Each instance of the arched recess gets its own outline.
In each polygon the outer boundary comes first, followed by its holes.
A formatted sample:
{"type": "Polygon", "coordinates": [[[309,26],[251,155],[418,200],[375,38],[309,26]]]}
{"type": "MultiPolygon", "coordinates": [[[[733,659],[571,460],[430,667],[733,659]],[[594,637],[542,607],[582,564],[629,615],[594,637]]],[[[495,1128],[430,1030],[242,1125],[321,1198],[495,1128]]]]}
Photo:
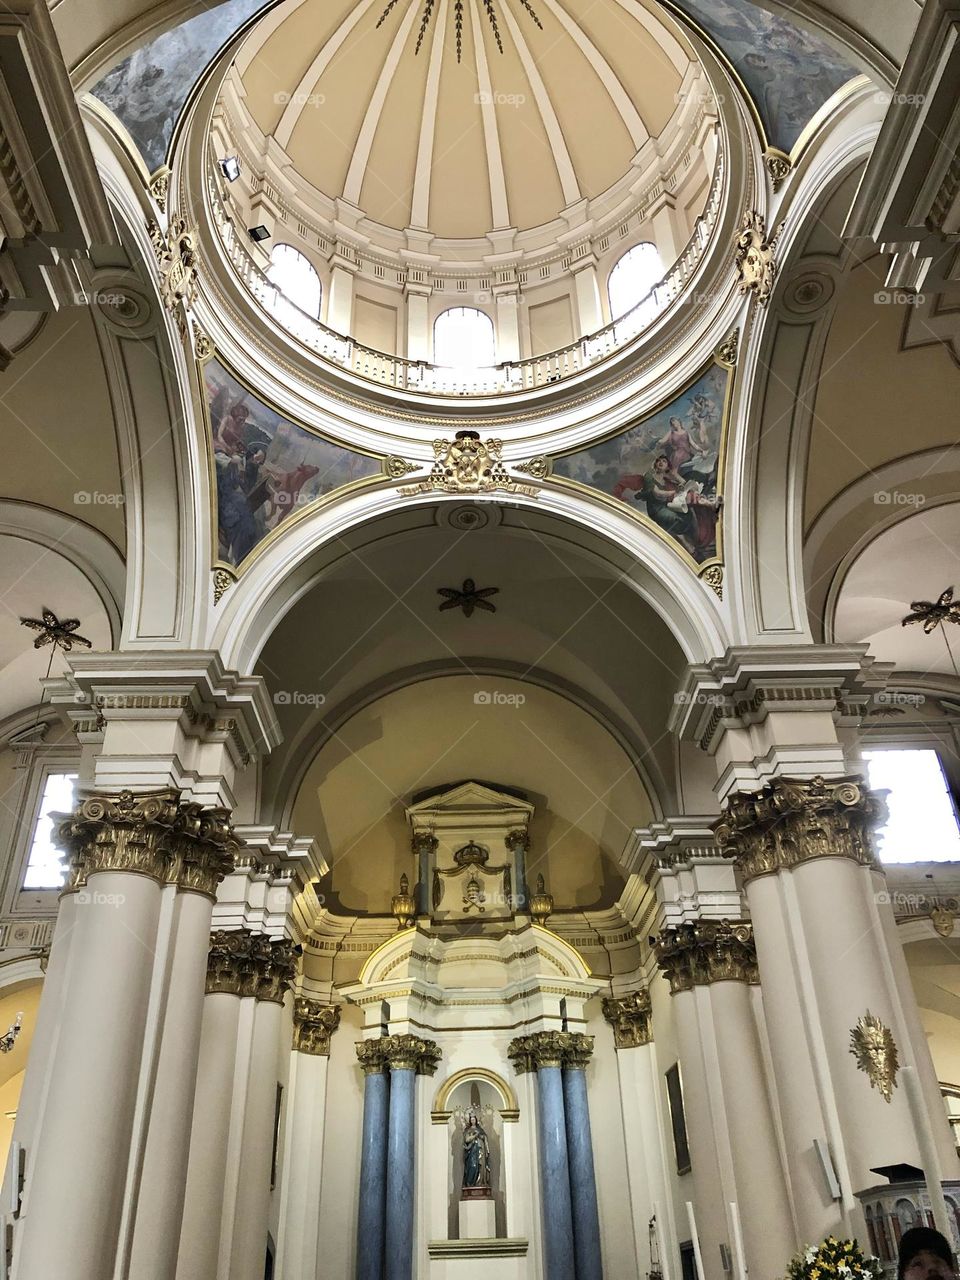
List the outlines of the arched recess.
{"type": "Polygon", "coordinates": [[[778,272],[770,301],[765,307],[752,300],[750,333],[741,353],[731,418],[734,425],[729,474],[737,478],[728,491],[726,518],[728,560],[727,573],[737,643],[808,643],[812,639],[807,612],[803,566],[803,508],[808,447],[823,359],[839,291],[856,254],[842,239],[842,228],[865,160],[875,139],[883,111],[874,89],[865,86],[849,98],[833,121],[811,143],[783,203],[769,221],[783,224],[777,247],[778,272]]]}
{"type": "Polygon", "coordinates": [[[513,1088],[497,1073],[487,1069],[478,1067],[461,1069],[444,1080],[437,1091],[431,1111],[431,1118],[434,1123],[444,1123],[449,1117],[448,1104],[454,1092],[460,1084],[476,1081],[481,1081],[490,1085],[500,1097],[502,1103],[501,1116],[505,1122],[516,1121],[519,1117],[519,1101],[513,1088]]]}
{"type": "MultiPolygon", "coordinates": [[[[625,584],[651,606],[675,637],[688,662],[703,662],[723,653],[730,642],[726,610],[709,587],[695,576],[680,552],[644,524],[597,502],[564,492],[544,489],[535,498],[521,493],[509,495],[510,508],[529,521],[547,520],[569,540],[597,559],[616,566],[625,584]]],[[[378,520],[421,508],[462,503],[463,499],[430,495],[402,496],[394,489],[374,488],[359,490],[332,509],[289,522],[282,533],[250,565],[221,601],[208,643],[219,650],[227,667],[250,673],[276,625],[315,582],[325,551],[342,552],[351,534],[378,520]]],[[[469,499],[483,506],[500,504],[504,496],[493,493],[469,499]]]]}
{"type": "Polygon", "coordinates": [[[128,556],[121,648],[193,648],[203,643],[207,611],[212,605],[209,566],[212,562],[209,464],[197,370],[177,332],[175,318],[161,303],[158,262],[147,231],[157,214],[145,187],[142,166],[115,137],[106,118],[91,103],[83,103],[82,112],[97,165],[119,228],[126,263],[94,272],[91,284],[94,317],[117,429],[123,482],[128,556]]]}

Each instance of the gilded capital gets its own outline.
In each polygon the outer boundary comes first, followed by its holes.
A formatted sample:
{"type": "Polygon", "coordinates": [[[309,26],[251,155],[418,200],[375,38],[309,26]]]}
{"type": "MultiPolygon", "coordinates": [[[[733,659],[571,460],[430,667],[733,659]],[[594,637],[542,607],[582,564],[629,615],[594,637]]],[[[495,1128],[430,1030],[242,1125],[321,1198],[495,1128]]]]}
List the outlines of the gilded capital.
{"type": "Polygon", "coordinates": [[[292,942],[242,930],[216,930],[211,936],[207,970],[206,994],[230,994],[270,1002],[282,1003],[284,994],[294,980],[297,964],[297,949],[292,942]]]}
{"type": "Polygon", "coordinates": [[[585,1034],[560,1031],[543,1031],[515,1038],[508,1047],[508,1055],[517,1074],[529,1073],[545,1068],[585,1069],[593,1053],[594,1037],[585,1034]]]}
{"type": "Polygon", "coordinates": [[[218,884],[232,870],[240,843],[233,832],[228,811],[181,801],[180,792],[173,787],[143,793],[93,794],[80,801],[74,813],[59,819],[58,842],[67,855],[70,870],[66,893],[82,887],[91,875],[102,872],[128,872],[147,876],[163,884],[176,884],[180,889],[215,897],[218,884]]]}
{"type": "Polygon", "coordinates": [[[650,1043],[653,1037],[650,994],[645,987],[620,998],[606,997],[602,1003],[603,1014],[613,1029],[615,1046],[618,1050],[642,1046],[650,1043]]]}
{"type": "Polygon", "coordinates": [[[376,1040],[361,1041],[357,1046],[358,1057],[365,1075],[385,1070],[409,1070],[421,1075],[434,1076],[442,1056],[441,1050],[435,1042],[410,1034],[381,1037],[376,1040]],[[366,1046],[376,1046],[375,1050],[366,1046]]]}
{"type": "Polygon", "coordinates": [[[874,832],[885,816],[884,799],[865,788],[859,776],[828,779],[817,777],[809,780],[781,778],[773,780],[758,792],[733,794],[728,801],[726,811],[713,827],[717,843],[727,855],[735,858],[745,882],[823,858],[846,858],[868,868],[878,865],[874,844],[874,832]]]}
{"type": "Polygon", "coordinates": [[[665,929],[650,941],[659,966],[668,980],[673,994],[692,990],[694,986],[723,981],[759,983],[759,977],[752,925],[746,922],[698,920],[665,929]]]}
{"type": "Polygon", "coordinates": [[[293,1047],[295,1051],[314,1056],[329,1056],[332,1035],[339,1028],[341,1016],[341,1004],[326,1004],[309,998],[299,997],[294,1001],[294,1020],[293,1047]]]}

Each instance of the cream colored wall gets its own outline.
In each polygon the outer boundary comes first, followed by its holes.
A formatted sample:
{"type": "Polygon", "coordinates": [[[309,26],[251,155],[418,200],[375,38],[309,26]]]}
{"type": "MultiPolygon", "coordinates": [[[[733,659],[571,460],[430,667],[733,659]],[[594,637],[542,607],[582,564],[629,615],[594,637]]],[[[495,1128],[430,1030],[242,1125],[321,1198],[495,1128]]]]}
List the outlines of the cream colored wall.
{"type": "Polygon", "coordinates": [[[941,1082],[960,1086],[960,953],[955,939],[932,937],[925,940],[907,943],[904,949],[925,1032],[938,1078],[941,1082]]]}
{"type": "Polygon", "coordinates": [[[41,982],[32,982],[4,992],[0,997],[0,1035],[14,1022],[18,1011],[23,1014],[22,1029],[11,1052],[0,1054],[0,1169],[5,1167],[25,1070],[28,1062],[42,986],[41,982]]]}
{"type": "Polygon", "coordinates": [[[471,778],[524,790],[537,809],[530,827],[532,848],[528,858],[528,878],[543,873],[560,909],[613,904],[623,885],[615,861],[632,827],[651,817],[649,801],[625,751],[589,714],[558,695],[526,683],[498,678],[479,683],[475,677],[462,675],[410,686],[381,698],[341,726],[307,770],[294,807],[293,827],[300,835],[316,835],[333,869],[320,891],[329,894],[331,910],[385,913],[403,871],[411,874],[410,833],[403,809],[417,791],[471,778]],[[524,703],[476,704],[474,695],[487,689],[505,698],[524,698],[524,703]]]}
{"type": "Polygon", "coordinates": [[[0,413],[0,437],[4,442],[0,494],[54,508],[75,516],[103,532],[122,550],[125,544],[125,515],[114,419],[101,355],[92,320],[86,308],[78,305],[51,316],[36,338],[17,356],[16,363],[4,377],[0,413]],[[91,500],[84,502],[75,496],[89,493],[91,500]]]}

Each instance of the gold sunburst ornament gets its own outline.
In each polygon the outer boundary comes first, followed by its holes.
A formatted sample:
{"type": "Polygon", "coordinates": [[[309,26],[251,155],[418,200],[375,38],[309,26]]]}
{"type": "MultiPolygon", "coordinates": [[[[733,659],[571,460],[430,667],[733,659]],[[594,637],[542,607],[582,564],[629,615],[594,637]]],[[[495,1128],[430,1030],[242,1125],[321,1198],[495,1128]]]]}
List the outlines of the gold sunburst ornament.
{"type": "Polygon", "coordinates": [[[855,1057],[858,1069],[867,1075],[872,1087],[877,1089],[888,1103],[892,1101],[900,1065],[896,1043],[891,1030],[868,1010],[859,1020],[851,1032],[850,1053],[855,1057]]]}
{"type": "MultiPolygon", "coordinates": [[[[489,21],[499,51],[502,55],[504,49],[499,24],[496,0],[474,0],[476,4],[481,4],[489,21]]],[[[458,64],[462,59],[464,13],[467,0],[454,0],[454,18],[458,64]]],[[[415,53],[419,54],[436,5],[436,0],[423,0],[423,6],[415,49],[415,53]]],[[[541,21],[529,0],[517,0],[539,29],[543,30],[541,21]]],[[[377,23],[377,27],[381,26],[399,2],[399,0],[389,0],[377,23]]],[[[407,4],[417,4],[421,0],[407,0],[407,4]]]]}

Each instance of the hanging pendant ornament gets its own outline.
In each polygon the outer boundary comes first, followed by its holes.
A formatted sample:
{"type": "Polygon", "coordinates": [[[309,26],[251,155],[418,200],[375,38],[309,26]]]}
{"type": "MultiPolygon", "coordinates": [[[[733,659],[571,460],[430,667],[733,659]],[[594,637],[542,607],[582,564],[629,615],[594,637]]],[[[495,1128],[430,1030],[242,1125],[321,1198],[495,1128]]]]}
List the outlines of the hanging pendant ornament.
{"type": "MultiPolygon", "coordinates": [[[[503,55],[504,49],[496,4],[496,0],[479,0],[485,11],[499,52],[503,55]]],[[[458,63],[462,62],[464,12],[466,0],[454,0],[454,20],[458,63]]],[[[414,53],[419,54],[435,8],[436,0],[423,0],[423,8],[414,53]]],[[[542,32],[543,26],[530,0],[518,0],[519,4],[542,32]]],[[[399,0],[389,0],[376,25],[379,29],[399,2],[399,0]]],[[[409,0],[412,5],[420,0],[409,0]]]]}
{"type": "Polygon", "coordinates": [[[21,624],[40,633],[34,640],[34,647],[38,649],[48,644],[62,648],[64,652],[70,652],[76,643],[87,648],[92,648],[92,642],[76,632],[80,624],[80,619],[67,619],[62,621],[50,610],[45,607],[42,611],[42,619],[20,617],[21,624]]]}
{"type": "Polygon", "coordinates": [[[909,625],[922,625],[925,634],[930,634],[939,627],[941,628],[948,654],[955,673],[960,679],[960,672],[950,644],[945,624],[949,622],[960,625],[960,601],[954,601],[954,589],[951,585],[943,591],[935,602],[927,601],[913,601],[910,607],[912,612],[901,620],[901,625],[905,627],[909,625]]]}

